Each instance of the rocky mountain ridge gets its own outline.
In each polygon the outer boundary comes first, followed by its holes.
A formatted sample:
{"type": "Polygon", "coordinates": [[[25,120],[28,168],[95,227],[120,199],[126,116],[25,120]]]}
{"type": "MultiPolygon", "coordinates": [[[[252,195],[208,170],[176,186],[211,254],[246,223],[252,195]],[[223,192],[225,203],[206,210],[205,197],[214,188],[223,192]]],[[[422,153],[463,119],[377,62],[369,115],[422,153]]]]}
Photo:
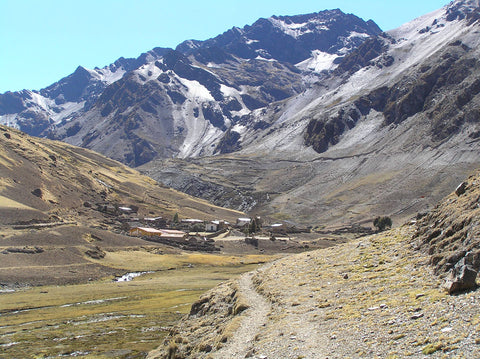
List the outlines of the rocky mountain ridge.
{"type": "Polygon", "coordinates": [[[0,123],[8,126],[17,128],[31,135],[40,136],[45,136],[47,131],[56,125],[64,124],[72,119],[77,117],[92,107],[100,95],[107,86],[121,78],[124,74],[140,66],[145,63],[153,60],[166,53],[169,49],[156,48],[133,59],[120,58],[111,65],[91,70],[78,66],[74,73],[39,91],[33,90],[25,90],[0,94],[0,123]]]}
{"type": "MultiPolygon", "coordinates": [[[[121,59],[111,66],[91,71],[79,67],[74,74],[39,92],[5,93],[0,100],[0,121],[34,134],[62,140],[98,151],[132,166],[138,166],[155,158],[188,157],[236,151],[236,140],[243,125],[237,125],[241,119],[256,109],[300,93],[317,77],[316,73],[333,68],[345,56],[371,35],[379,34],[380,30],[372,21],[366,22],[353,15],[342,13],[339,9],[306,15],[275,17],[259,20],[250,26],[232,29],[212,39],[204,41],[187,41],[177,46],[176,50],[155,49],[135,60],[121,59]]],[[[263,123],[251,125],[263,127],[263,123]]]]}

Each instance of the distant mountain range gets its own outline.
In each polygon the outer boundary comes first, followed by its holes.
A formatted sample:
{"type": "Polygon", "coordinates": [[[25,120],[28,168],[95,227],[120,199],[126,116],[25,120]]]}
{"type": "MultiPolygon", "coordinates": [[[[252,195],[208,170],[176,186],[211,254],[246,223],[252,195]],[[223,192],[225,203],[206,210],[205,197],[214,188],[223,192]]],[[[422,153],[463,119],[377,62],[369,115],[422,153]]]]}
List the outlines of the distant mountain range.
{"type": "Polygon", "coordinates": [[[49,137],[92,149],[132,166],[139,166],[142,171],[170,186],[225,206],[310,224],[352,224],[370,220],[374,215],[385,214],[402,219],[427,208],[451,190],[469,171],[480,165],[478,140],[480,136],[479,5],[479,0],[459,0],[385,34],[372,22],[334,10],[305,15],[261,19],[244,29],[234,28],[208,41],[185,41],[174,50],[157,48],[135,59],[121,59],[106,68],[90,70],[79,67],[75,73],[40,91],[24,91],[0,95],[0,121],[34,135],[49,137]]]}

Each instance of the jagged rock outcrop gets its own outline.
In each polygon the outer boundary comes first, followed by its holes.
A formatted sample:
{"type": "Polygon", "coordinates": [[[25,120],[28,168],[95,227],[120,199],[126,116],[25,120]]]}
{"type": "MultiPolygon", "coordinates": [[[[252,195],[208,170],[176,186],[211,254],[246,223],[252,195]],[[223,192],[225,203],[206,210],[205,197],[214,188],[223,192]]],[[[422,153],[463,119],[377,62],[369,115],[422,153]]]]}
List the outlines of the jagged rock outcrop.
{"type": "Polygon", "coordinates": [[[476,275],[480,268],[480,227],[479,223],[480,215],[480,175],[478,172],[467,179],[461,186],[418,222],[415,237],[415,246],[431,255],[430,264],[434,266],[435,272],[442,276],[447,276],[447,290],[451,293],[474,288],[476,275]]]}

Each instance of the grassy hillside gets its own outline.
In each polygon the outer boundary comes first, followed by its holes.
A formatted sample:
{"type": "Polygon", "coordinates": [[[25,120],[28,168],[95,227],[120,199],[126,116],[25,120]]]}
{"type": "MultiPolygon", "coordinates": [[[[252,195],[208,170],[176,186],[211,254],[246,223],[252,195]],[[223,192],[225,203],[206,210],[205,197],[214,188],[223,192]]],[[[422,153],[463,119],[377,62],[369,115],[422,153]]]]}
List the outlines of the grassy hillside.
{"type": "Polygon", "coordinates": [[[114,273],[115,269],[93,262],[86,251],[130,249],[144,246],[151,248],[160,246],[139,239],[126,236],[121,230],[120,216],[98,211],[98,204],[138,207],[138,217],[160,216],[170,219],[178,212],[180,218],[219,219],[234,221],[241,213],[221,208],[163,186],[138,172],[94,152],[59,142],[36,138],[4,126],[0,127],[0,283],[32,283],[36,284],[77,282],[114,273]]]}

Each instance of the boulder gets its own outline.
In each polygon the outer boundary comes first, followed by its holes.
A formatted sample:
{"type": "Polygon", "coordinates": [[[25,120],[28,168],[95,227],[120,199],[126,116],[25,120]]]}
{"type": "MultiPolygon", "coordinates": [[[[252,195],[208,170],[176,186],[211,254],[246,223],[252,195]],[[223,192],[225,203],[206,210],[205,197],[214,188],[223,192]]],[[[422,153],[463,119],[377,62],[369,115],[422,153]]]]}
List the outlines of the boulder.
{"type": "Polygon", "coordinates": [[[467,183],[465,182],[463,182],[456,188],[455,193],[458,196],[460,196],[466,192],[467,183]]]}
{"type": "Polygon", "coordinates": [[[459,261],[451,270],[446,280],[445,287],[449,294],[454,294],[465,291],[471,290],[476,288],[477,286],[476,282],[477,272],[471,263],[472,255],[469,253],[459,261]]]}

